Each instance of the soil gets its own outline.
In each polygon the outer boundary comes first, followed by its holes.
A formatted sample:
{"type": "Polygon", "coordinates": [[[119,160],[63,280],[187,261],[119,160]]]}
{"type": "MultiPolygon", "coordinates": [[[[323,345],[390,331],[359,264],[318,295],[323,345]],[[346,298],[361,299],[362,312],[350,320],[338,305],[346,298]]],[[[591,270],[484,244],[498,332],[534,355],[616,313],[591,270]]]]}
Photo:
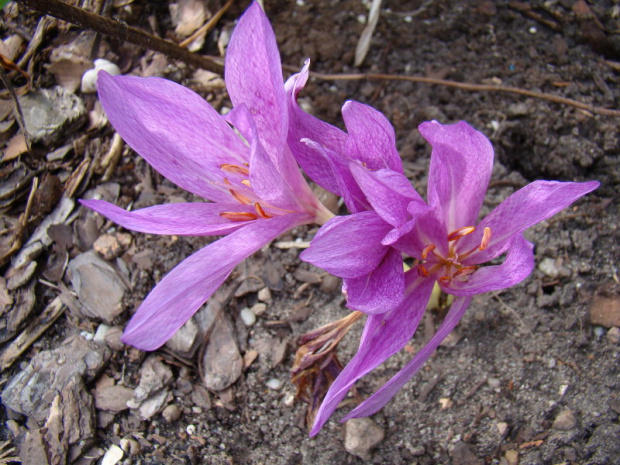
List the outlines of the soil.
{"type": "MultiPolygon", "coordinates": [[[[141,449],[118,463],[153,464],[453,464],[620,464],[620,391],[618,319],[604,324],[591,318],[603,301],[603,312],[619,311],[620,289],[617,272],[620,255],[618,236],[620,171],[619,119],[541,99],[506,93],[465,91],[444,86],[385,80],[311,80],[301,97],[314,114],[341,127],[340,109],[345,100],[354,99],[373,105],[392,121],[406,172],[419,192],[425,193],[430,148],[415,129],[420,122],[432,119],[447,123],[464,119],[490,137],[496,150],[494,173],[483,214],[520,187],[538,178],[571,181],[599,180],[602,187],[552,219],[530,229],[525,236],[536,245],[536,270],[523,283],[504,291],[477,296],[448,344],[440,347],[424,368],[373,420],[385,436],[365,459],[345,450],[343,426],[337,421],[358,402],[352,395],[315,438],[309,438],[303,419],[307,406],[292,399],[296,388],[289,380],[298,338],[304,333],[349,314],[339,288],[320,271],[298,260],[299,250],[266,247],[240,267],[222,288],[231,292],[256,271],[270,288],[272,297],[265,312],[251,328],[240,323],[239,311],[258,302],[256,290],[228,299],[225,310],[232,320],[241,353],[249,354],[258,340],[285,341],[286,352],[274,361],[261,352],[225,393],[212,392],[202,407],[189,392],[202,383],[200,351],[187,359],[166,349],[156,353],[173,374],[166,403],[180,407],[180,418],[157,414],[144,421],[134,409],[106,415],[99,411],[95,439],[80,463],[96,463],[104,452],[128,438],[138,441],[141,449]],[[317,276],[323,283],[305,285],[299,277],[317,276]],[[274,379],[285,383],[273,390],[266,383],[274,379]]],[[[352,66],[355,48],[364,26],[359,17],[368,14],[368,5],[358,0],[265,0],[265,8],[275,30],[284,63],[298,67],[309,56],[314,71],[325,73],[369,72],[424,76],[471,83],[493,83],[539,91],[607,108],[619,108],[620,4],[613,0],[529,2],[529,11],[519,2],[472,0],[386,0],[364,64],[358,70],[352,66]]],[[[108,260],[126,276],[128,286],[121,313],[111,324],[122,327],[155,283],[185,257],[208,242],[205,238],[159,237],[130,232],[133,242],[119,260],[108,260]]],[[[66,173],[76,169],[85,156],[100,161],[111,144],[112,129],[84,125],[46,146],[40,143],[18,160],[40,175],[56,175],[66,190],[66,173]],[[45,154],[68,143],[74,148],[60,164],[46,161],[45,154]]],[[[117,204],[139,206],[160,203],[172,196],[190,201],[192,196],[147,170],[139,156],[127,150],[108,180],[121,186],[117,204]],[[152,185],[145,196],[145,179],[151,177],[152,185]]],[[[77,318],[67,310],[1,377],[3,386],[27,366],[36,354],[57,348],[69,335],[94,334],[100,322],[93,318],[77,318]]],[[[167,2],[136,2],[110,9],[111,16],[168,38],[172,28],[167,2]]],[[[441,311],[430,314],[407,348],[356,384],[361,398],[370,395],[401,368],[441,320],[441,311]]],[[[146,355],[127,348],[111,349],[109,360],[95,379],[86,382],[86,391],[92,394],[104,375],[134,390],[146,355]]],[[[35,88],[51,87],[56,82],[47,69],[53,48],[73,41],[82,30],[64,24],[51,32],[32,65],[35,88]]],[[[138,72],[155,61],[153,53],[102,36],[98,54],[117,62],[124,73],[138,72]]],[[[41,312],[70,280],[61,273],[50,287],[53,248],[49,247],[37,259],[39,266],[32,279],[36,295],[35,315],[41,312]]],[[[188,66],[168,59],[158,73],[197,89],[217,107],[231,106],[223,89],[199,89],[188,66]]],[[[1,439],[24,455],[24,432],[44,425],[3,408],[1,439]]],[[[32,35],[40,15],[14,5],[4,10],[2,33],[32,35]]],[[[217,36],[231,27],[248,3],[239,1],[224,15],[202,52],[217,55],[217,36]]],[[[339,346],[338,356],[345,364],[356,350],[362,324],[358,324],[339,346]]],[[[82,182],[74,198],[104,183],[104,168],[92,169],[82,182]]],[[[303,226],[278,240],[309,241],[317,230],[303,226]]],[[[70,258],[93,247],[75,237],[65,248],[70,258]]],[[[91,237],[119,231],[113,223],[98,221],[91,237]]],[[[14,204],[5,216],[15,219],[25,210],[25,199],[14,204]]],[[[51,208],[30,223],[25,240],[51,208]]],[[[97,97],[77,93],[92,110],[97,97]]],[[[3,170],[17,160],[3,161],[3,170]]]]}

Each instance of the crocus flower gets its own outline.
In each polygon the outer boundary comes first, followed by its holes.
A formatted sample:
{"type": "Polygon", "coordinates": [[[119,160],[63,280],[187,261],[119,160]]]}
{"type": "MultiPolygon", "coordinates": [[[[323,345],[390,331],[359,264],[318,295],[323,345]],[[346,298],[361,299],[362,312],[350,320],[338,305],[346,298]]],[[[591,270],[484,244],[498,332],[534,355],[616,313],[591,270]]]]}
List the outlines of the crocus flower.
{"type": "Polygon", "coordinates": [[[165,342],[186,322],[226,279],[237,264],[284,232],[302,224],[323,223],[332,216],[313,194],[303,177],[287,143],[288,125],[288,107],[277,44],[269,22],[258,4],[254,2],[240,20],[231,39],[226,57],[225,76],[228,92],[235,108],[225,118],[196,93],[175,83],[160,78],[113,77],[103,72],[98,75],[99,97],[111,123],[126,142],[156,170],[175,184],[212,202],[164,204],[129,212],[101,200],[82,200],[83,204],[126,228],[146,233],[202,236],[227,235],[195,253],[177,266],[153,289],[131,320],[124,333],[123,341],[143,350],[155,350],[165,342]]]}
{"type": "MultiPolygon", "coordinates": [[[[419,130],[432,147],[426,205],[421,206],[415,199],[409,202],[397,196],[383,194],[390,185],[401,186],[405,181],[394,181],[403,175],[387,170],[371,171],[359,166],[352,167],[363,191],[379,216],[392,225],[388,217],[400,217],[400,227],[392,230],[377,224],[367,233],[376,249],[376,238],[385,232],[384,245],[416,259],[419,264],[406,273],[404,297],[397,307],[386,312],[371,314],[367,319],[358,351],[331,386],[317,414],[311,436],[317,433],[355,382],[405,346],[414,333],[421,319],[436,282],[444,292],[455,296],[449,312],[434,336],[398,374],[346,416],[343,420],[371,415],[381,409],[417,371],[460,320],[474,295],[515,286],[530,274],[534,266],[533,245],[521,235],[526,229],[550,217],[599,186],[596,181],[580,183],[545,181],[535,181],[511,195],[480,222],[478,217],[490,179],[493,162],[493,149],[487,138],[464,122],[445,126],[434,121],[421,124],[419,130]],[[504,255],[502,264],[486,265],[489,261],[504,255]]],[[[305,257],[317,266],[330,267],[335,261],[344,259],[348,267],[375,266],[378,251],[363,245],[363,234],[355,235],[355,248],[351,248],[351,228],[338,229],[344,220],[334,218],[323,227],[305,257]],[[360,250],[374,258],[360,257],[360,250]]]]}
{"type": "Polygon", "coordinates": [[[302,168],[316,183],[342,197],[351,215],[335,217],[323,226],[314,239],[312,247],[301,254],[302,259],[314,264],[343,279],[343,287],[349,308],[369,314],[385,312],[396,307],[404,297],[405,283],[401,252],[387,244],[389,237],[399,237],[401,228],[411,228],[413,217],[406,207],[413,202],[412,211],[417,212],[413,205],[424,206],[424,201],[403,175],[402,161],[396,149],[394,129],[384,115],[370,106],[354,101],[347,101],[341,110],[347,133],[304,112],[297,103],[297,96],[308,80],[308,61],[301,72],[291,77],[286,83],[291,121],[289,128],[289,144],[302,168]],[[330,237],[349,237],[349,244],[355,244],[355,254],[351,253],[351,247],[341,248],[330,237]],[[330,246],[335,244],[337,251],[330,246]]]}

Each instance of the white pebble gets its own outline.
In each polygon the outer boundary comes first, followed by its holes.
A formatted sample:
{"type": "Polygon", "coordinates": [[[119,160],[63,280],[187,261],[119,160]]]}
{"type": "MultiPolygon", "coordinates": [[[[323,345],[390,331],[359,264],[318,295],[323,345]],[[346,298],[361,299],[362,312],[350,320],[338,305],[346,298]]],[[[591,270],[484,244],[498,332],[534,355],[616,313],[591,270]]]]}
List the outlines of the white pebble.
{"type": "Polygon", "coordinates": [[[86,71],[82,76],[81,89],[82,93],[93,93],[97,91],[96,85],[97,79],[97,74],[101,69],[114,76],[122,74],[119,68],[116,64],[104,59],[98,59],[94,61],[94,68],[86,71]]]}
{"type": "Polygon", "coordinates": [[[188,424],[186,428],[186,433],[191,436],[196,434],[197,430],[196,426],[192,424],[188,424]]]}
{"type": "Polygon", "coordinates": [[[106,452],[101,462],[101,465],[115,465],[123,459],[124,453],[120,447],[116,445],[112,445],[106,452]]]}
{"type": "Polygon", "coordinates": [[[283,382],[281,380],[274,378],[270,379],[266,382],[267,387],[274,390],[279,390],[283,386],[283,382]]]}
{"type": "Polygon", "coordinates": [[[537,32],[537,28],[533,26],[531,27],[530,27],[528,31],[529,31],[530,34],[536,34],[537,32]]]}
{"type": "Polygon", "coordinates": [[[251,309],[252,313],[258,317],[265,313],[267,306],[265,303],[256,303],[251,309]]]}
{"type": "Polygon", "coordinates": [[[255,324],[256,322],[256,315],[249,308],[245,308],[240,311],[240,316],[243,322],[246,326],[251,326],[255,324]]]}

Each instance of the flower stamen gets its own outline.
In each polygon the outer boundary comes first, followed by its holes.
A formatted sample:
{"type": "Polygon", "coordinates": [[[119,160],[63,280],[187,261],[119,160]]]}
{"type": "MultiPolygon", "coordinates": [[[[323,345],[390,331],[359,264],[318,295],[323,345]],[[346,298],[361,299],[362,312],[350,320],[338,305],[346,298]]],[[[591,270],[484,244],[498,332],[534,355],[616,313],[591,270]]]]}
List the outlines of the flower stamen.
{"type": "Polygon", "coordinates": [[[254,203],[254,206],[257,213],[261,218],[266,219],[272,218],[272,216],[265,212],[261,205],[258,203],[254,203]]]}
{"type": "Polygon", "coordinates": [[[220,164],[220,169],[227,172],[239,174],[246,176],[248,176],[249,172],[248,168],[237,165],[231,164],[222,164],[221,166],[220,164]]]}
{"type": "Polygon", "coordinates": [[[250,221],[258,219],[258,217],[256,214],[249,212],[220,212],[220,216],[226,219],[233,221],[250,221]]]}
{"type": "Polygon", "coordinates": [[[451,242],[456,241],[461,238],[474,232],[476,228],[472,226],[468,226],[457,229],[448,235],[448,241],[451,242]]]}
{"type": "Polygon", "coordinates": [[[252,203],[250,199],[246,196],[232,189],[229,189],[230,194],[232,195],[234,199],[238,201],[240,203],[246,205],[248,205],[252,203]]]}
{"type": "Polygon", "coordinates": [[[481,252],[487,248],[491,238],[492,232],[490,228],[489,227],[485,227],[483,232],[483,236],[480,244],[478,248],[481,252]]]}

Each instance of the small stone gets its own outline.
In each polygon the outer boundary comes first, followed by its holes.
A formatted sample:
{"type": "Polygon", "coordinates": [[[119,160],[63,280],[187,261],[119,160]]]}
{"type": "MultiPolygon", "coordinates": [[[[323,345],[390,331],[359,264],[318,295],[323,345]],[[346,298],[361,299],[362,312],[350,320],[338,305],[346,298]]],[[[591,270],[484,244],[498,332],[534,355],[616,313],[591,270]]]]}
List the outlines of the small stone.
{"type": "Polygon", "coordinates": [[[243,360],[239,351],[233,326],[228,319],[224,317],[219,317],[216,322],[210,337],[202,359],[203,363],[203,379],[206,387],[211,390],[216,391],[224,390],[230,386],[241,376],[243,368],[243,360]]]}
{"type": "Polygon", "coordinates": [[[560,273],[558,268],[556,265],[556,260],[548,257],[544,257],[541,261],[538,266],[539,270],[549,277],[553,279],[557,278],[560,273]]]}
{"type": "Polygon", "coordinates": [[[266,384],[270,389],[277,390],[281,389],[283,385],[283,383],[281,380],[274,378],[267,380],[266,384]]]}
{"type": "Polygon", "coordinates": [[[506,464],[509,465],[518,465],[519,459],[519,454],[517,450],[507,450],[505,454],[506,464]]]}
{"type": "Polygon", "coordinates": [[[251,326],[255,324],[256,322],[256,316],[254,312],[248,308],[243,308],[240,313],[240,317],[243,322],[246,326],[251,326]]]}
{"type": "Polygon", "coordinates": [[[93,244],[94,250],[106,260],[111,260],[119,256],[123,252],[121,245],[115,235],[109,234],[103,234],[97,238],[93,244]]]}
{"type": "Polygon", "coordinates": [[[101,462],[101,465],[115,465],[122,460],[124,456],[124,452],[120,447],[116,445],[112,445],[106,452],[101,462]]]}
{"type": "Polygon", "coordinates": [[[332,275],[326,275],[322,280],[320,287],[321,291],[327,294],[331,294],[340,288],[341,284],[341,280],[337,277],[332,275]]]}
{"type": "Polygon", "coordinates": [[[270,289],[268,287],[264,287],[258,291],[258,295],[257,296],[259,301],[268,303],[269,302],[270,302],[272,298],[270,289]]]}
{"type": "Polygon", "coordinates": [[[491,388],[496,389],[500,387],[500,383],[501,383],[499,379],[491,377],[490,376],[487,380],[487,383],[491,388]]]}
{"type": "Polygon", "coordinates": [[[99,410],[118,412],[128,409],[127,402],[133,398],[134,393],[133,389],[119,385],[110,386],[96,389],[93,393],[95,401],[95,407],[99,410]]]}
{"type": "Polygon", "coordinates": [[[124,452],[130,454],[128,455],[134,456],[139,454],[141,450],[140,444],[136,440],[129,438],[123,438],[120,442],[120,446],[124,452]]]}
{"type": "Polygon", "coordinates": [[[318,273],[303,269],[298,268],[295,272],[294,276],[296,280],[301,282],[313,284],[317,284],[321,283],[321,278],[318,273]]]}
{"type": "Polygon", "coordinates": [[[162,415],[168,423],[173,423],[179,420],[181,416],[182,412],[180,408],[176,404],[171,404],[164,408],[162,415]]]}
{"type": "Polygon", "coordinates": [[[505,422],[498,422],[496,426],[497,426],[497,429],[501,437],[504,437],[508,430],[508,426],[510,426],[505,422]]]}
{"type": "Polygon", "coordinates": [[[194,318],[190,318],[173,336],[173,337],[166,342],[166,347],[176,354],[186,358],[191,359],[195,353],[202,340],[200,336],[200,330],[194,318]]]}
{"type": "Polygon", "coordinates": [[[616,327],[620,327],[620,296],[615,296],[611,298],[602,296],[596,296],[589,310],[591,323],[594,325],[599,325],[607,328],[616,327]]]}
{"type": "Polygon", "coordinates": [[[611,327],[607,333],[607,339],[611,342],[615,344],[619,344],[620,342],[620,328],[616,327],[611,327]]]}
{"type": "Polygon", "coordinates": [[[254,315],[258,317],[264,314],[267,309],[267,305],[265,303],[261,303],[259,302],[252,306],[251,309],[252,313],[254,313],[254,315]]]}
{"type": "Polygon", "coordinates": [[[347,421],[344,426],[344,441],[345,449],[351,454],[359,457],[365,460],[369,460],[371,455],[370,451],[380,443],[384,438],[384,431],[378,425],[368,418],[360,418],[358,419],[352,419],[347,421]]]}
{"type": "Polygon", "coordinates": [[[576,426],[577,422],[573,412],[568,409],[559,413],[553,423],[553,428],[557,430],[564,431],[568,431],[572,429],[576,426]]]}

